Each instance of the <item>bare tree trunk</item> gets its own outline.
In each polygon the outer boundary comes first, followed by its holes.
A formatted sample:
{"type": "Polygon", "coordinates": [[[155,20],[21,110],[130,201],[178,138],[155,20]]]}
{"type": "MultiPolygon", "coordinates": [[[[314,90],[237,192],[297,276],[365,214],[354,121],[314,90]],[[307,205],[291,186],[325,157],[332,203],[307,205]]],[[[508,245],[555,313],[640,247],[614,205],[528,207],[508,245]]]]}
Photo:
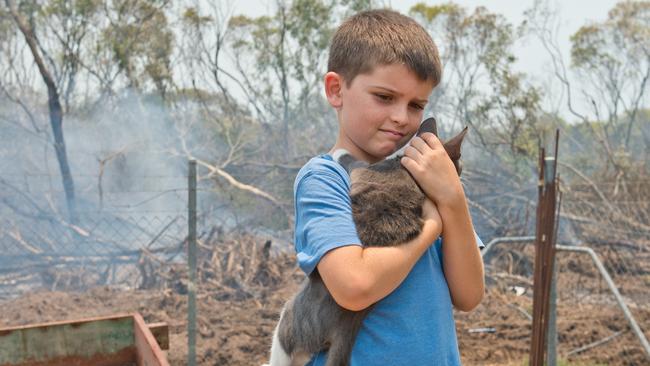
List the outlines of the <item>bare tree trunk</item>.
{"type": "Polygon", "coordinates": [[[286,53],[285,46],[286,38],[288,31],[287,9],[285,3],[278,0],[278,5],[281,17],[281,23],[278,58],[279,63],[277,72],[280,79],[280,86],[282,94],[283,108],[282,127],[281,125],[282,137],[281,135],[283,158],[286,160],[289,156],[290,141],[289,132],[289,95],[288,72],[288,66],[285,59],[286,53]]]}
{"type": "Polygon", "coordinates": [[[50,121],[54,139],[54,147],[62,178],[70,222],[77,223],[74,183],[72,178],[68,161],[62,126],[63,118],[60,97],[53,78],[46,66],[39,52],[35,35],[33,30],[26,20],[20,15],[13,1],[9,0],[5,1],[15,22],[24,36],[40,72],[48,91],[48,102],[50,121]]]}

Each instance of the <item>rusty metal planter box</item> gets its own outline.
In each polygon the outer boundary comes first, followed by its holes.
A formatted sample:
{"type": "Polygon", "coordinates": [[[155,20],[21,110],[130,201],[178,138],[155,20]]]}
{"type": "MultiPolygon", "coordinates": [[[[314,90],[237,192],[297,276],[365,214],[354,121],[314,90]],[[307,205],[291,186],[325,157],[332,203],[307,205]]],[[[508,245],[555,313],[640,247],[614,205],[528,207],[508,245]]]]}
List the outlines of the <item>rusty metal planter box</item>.
{"type": "MultiPolygon", "coordinates": [[[[46,365],[63,366],[169,366],[160,346],[139,313],[70,321],[65,321],[0,329],[0,366],[42,366],[46,365]]],[[[165,325],[156,329],[163,329],[161,339],[166,343],[167,329],[165,325]]]]}

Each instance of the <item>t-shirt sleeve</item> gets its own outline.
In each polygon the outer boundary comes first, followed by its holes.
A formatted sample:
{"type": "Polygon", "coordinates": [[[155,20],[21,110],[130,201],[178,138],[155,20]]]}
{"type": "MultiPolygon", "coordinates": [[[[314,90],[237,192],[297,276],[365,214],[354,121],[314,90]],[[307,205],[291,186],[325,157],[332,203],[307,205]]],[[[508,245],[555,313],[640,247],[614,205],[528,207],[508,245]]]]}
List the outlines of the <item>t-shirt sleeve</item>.
{"type": "Polygon", "coordinates": [[[325,253],[336,248],[349,245],[361,245],[353,220],[351,204],[349,193],[349,185],[344,177],[335,171],[324,170],[310,171],[297,181],[295,187],[295,211],[296,215],[295,230],[295,246],[299,266],[307,274],[311,273],[325,253]]]}

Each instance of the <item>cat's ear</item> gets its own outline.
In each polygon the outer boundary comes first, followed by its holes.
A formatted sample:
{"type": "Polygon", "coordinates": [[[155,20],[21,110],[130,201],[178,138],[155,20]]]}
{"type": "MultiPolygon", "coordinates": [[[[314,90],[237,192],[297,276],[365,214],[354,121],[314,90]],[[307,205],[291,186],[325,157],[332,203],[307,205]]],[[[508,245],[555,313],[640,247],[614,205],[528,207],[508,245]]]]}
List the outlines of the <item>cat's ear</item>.
{"type": "Polygon", "coordinates": [[[461,155],[461,146],[465,136],[468,131],[468,127],[465,127],[461,132],[447,141],[443,143],[444,148],[452,161],[456,169],[459,177],[462,171],[462,162],[460,161],[461,155]]]}
{"type": "Polygon", "coordinates": [[[347,150],[343,149],[336,149],[332,154],[333,159],[336,161],[347,171],[348,175],[352,172],[351,171],[357,168],[364,167],[364,168],[369,165],[365,162],[356,160],[347,150]]]}
{"type": "Polygon", "coordinates": [[[430,132],[437,136],[438,136],[437,127],[437,123],[435,119],[436,118],[430,117],[421,123],[416,135],[419,136],[424,133],[426,132],[430,132]]]}
{"type": "Polygon", "coordinates": [[[465,136],[468,131],[468,127],[465,127],[460,133],[446,141],[443,144],[444,147],[449,156],[453,160],[461,158],[461,146],[465,136]]]}

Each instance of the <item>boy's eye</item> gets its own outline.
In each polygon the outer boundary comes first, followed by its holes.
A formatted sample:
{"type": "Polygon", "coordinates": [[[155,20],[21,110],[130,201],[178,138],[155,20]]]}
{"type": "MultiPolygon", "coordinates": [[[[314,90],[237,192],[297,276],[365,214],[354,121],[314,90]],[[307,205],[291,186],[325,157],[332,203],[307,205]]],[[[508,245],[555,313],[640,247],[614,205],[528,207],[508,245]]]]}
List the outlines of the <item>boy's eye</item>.
{"type": "MultiPolygon", "coordinates": [[[[393,100],[393,96],[388,94],[374,93],[375,97],[379,99],[382,102],[389,102],[393,100]]],[[[424,105],[417,103],[411,103],[410,102],[409,107],[418,110],[422,110],[426,107],[424,105]]]]}
{"type": "Polygon", "coordinates": [[[389,95],[384,94],[380,94],[376,93],[375,96],[382,101],[388,101],[392,100],[392,97],[389,95]]]}

